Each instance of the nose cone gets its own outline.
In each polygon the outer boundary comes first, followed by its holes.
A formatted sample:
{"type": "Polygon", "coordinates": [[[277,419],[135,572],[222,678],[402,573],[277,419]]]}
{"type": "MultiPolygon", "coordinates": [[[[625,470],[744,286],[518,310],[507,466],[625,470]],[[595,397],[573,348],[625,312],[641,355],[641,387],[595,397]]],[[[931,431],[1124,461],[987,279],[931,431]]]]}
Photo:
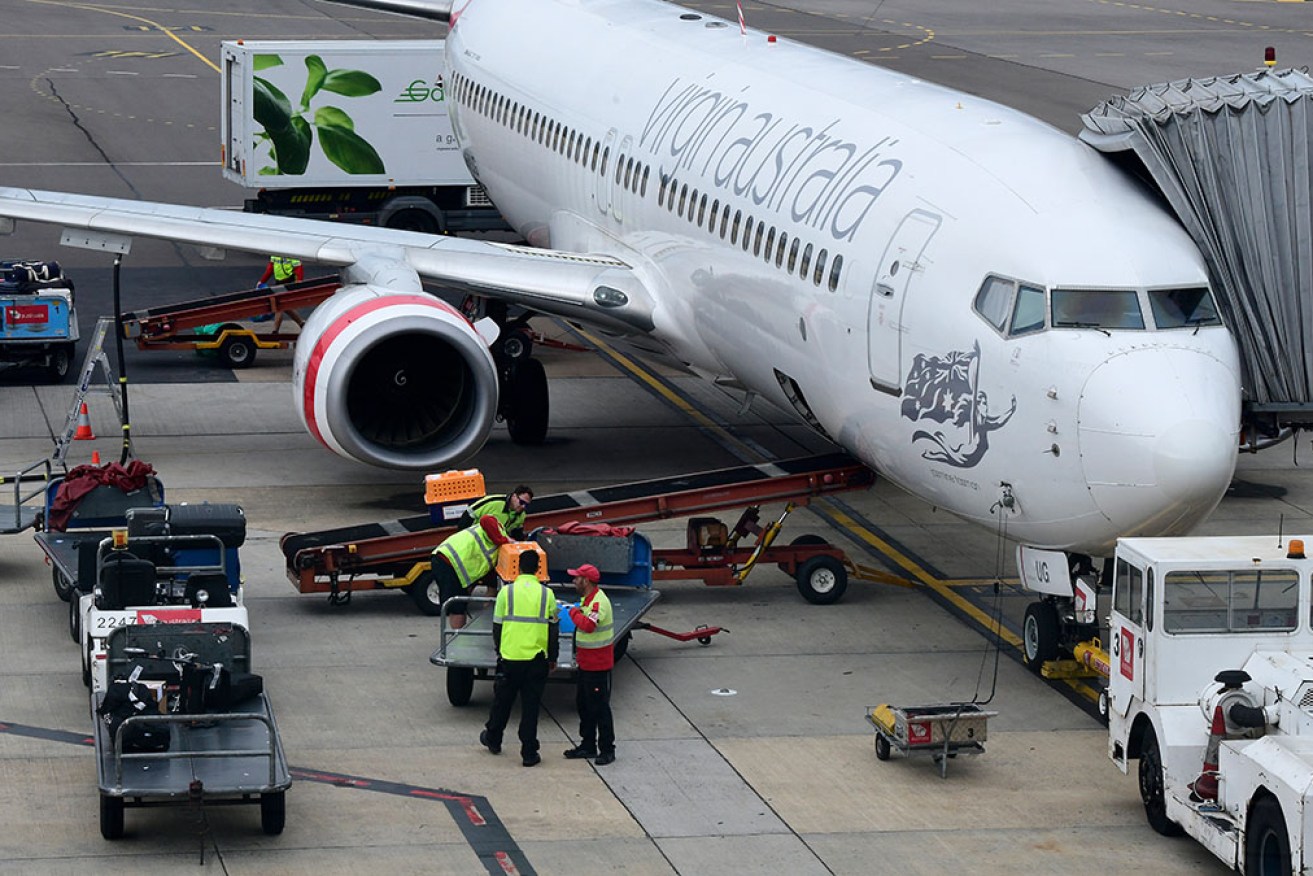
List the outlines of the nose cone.
{"type": "Polygon", "coordinates": [[[1236,370],[1210,354],[1194,349],[1139,349],[1113,357],[1093,372],[1084,389],[1079,406],[1079,439],[1085,476],[1095,504],[1108,519],[1114,536],[1179,536],[1203,520],[1219,502],[1231,479],[1237,458],[1240,391],[1236,370]]]}

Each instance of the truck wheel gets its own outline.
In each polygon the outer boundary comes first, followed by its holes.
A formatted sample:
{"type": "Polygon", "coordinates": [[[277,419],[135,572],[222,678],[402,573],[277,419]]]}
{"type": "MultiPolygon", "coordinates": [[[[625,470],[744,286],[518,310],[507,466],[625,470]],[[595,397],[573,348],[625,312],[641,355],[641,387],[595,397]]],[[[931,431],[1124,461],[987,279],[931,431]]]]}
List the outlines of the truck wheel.
{"type": "MultiPolygon", "coordinates": [[[[790,547],[805,546],[819,546],[828,545],[828,542],[822,537],[812,534],[804,534],[794,538],[790,543],[790,547]]],[[[787,569],[784,563],[776,564],[781,571],[787,573],[787,569]]]]}
{"type": "Polygon", "coordinates": [[[813,604],[821,605],[837,603],[845,592],[847,584],[847,571],[843,564],[835,558],[827,556],[817,556],[803,563],[799,568],[795,577],[798,590],[805,600],[813,604]]]}
{"type": "Polygon", "coordinates": [[[71,638],[75,643],[81,644],[80,613],[80,594],[76,594],[69,601],[69,630],[71,638]]]}
{"type": "Polygon", "coordinates": [[[103,838],[107,840],[114,840],[122,838],[124,831],[124,801],[122,797],[111,796],[102,792],[100,796],[100,827],[103,838]]]}
{"type": "Polygon", "coordinates": [[[891,747],[887,738],[881,733],[877,732],[875,735],[875,754],[877,759],[883,761],[889,760],[891,755],[891,747]]]}
{"type": "Polygon", "coordinates": [[[413,231],[428,234],[437,234],[441,232],[439,222],[429,213],[423,210],[415,208],[399,210],[387,219],[386,227],[391,229],[413,231]]]}
{"type": "Polygon", "coordinates": [[[512,369],[509,384],[509,410],[506,418],[508,430],[514,443],[524,445],[538,445],[544,442],[548,428],[549,412],[548,384],[542,363],[538,359],[529,358],[520,362],[512,369]]]}
{"type": "Polygon", "coordinates": [[[261,823],[262,831],[267,835],[279,835],[284,831],[286,814],[285,805],[285,792],[279,791],[270,793],[262,793],[260,799],[261,823]]]}
{"type": "Polygon", "coordinates": [[[440,589],[436,578],[429,572],[421,575],[410,588],[410,593],[419,610],[426,616],[440,616],[442,603],[440,589]]]}
{"type": "Polygon", "coordinates": [[[632,632],[627,632],[613,643],[613,660],[616,662],[620,661],[626,654],[632,638],[632,632]]]}
{"type": "Polygon", "coordinates": [[[52,582],[56,595],[63,601],[70,601],[75,588],[70,580],[65,577],[57,567],[52,567],[52,582]]]}
{"type": "Polygon", "coordinates": [[[1155,732],[1151,727],[1146,730],[1142,745],[1138,768],[1139,789],[1147,820],[1152,829],[1164,836],[1180,836],[1183,832],[1181,826],[1168,818],[1166,812],[1164,771],[1155,732]]]}
{"type": "Polygon", "coordinates": [[[448,700],[452,706],[461,707],[468,705],[472,696],[475,679],[473,668],[449,666],[447,669],[446,682],[448,700]]]}
{"type": "Polygon", "coordinates": [[[255,362],[256,350],[254,342],[249,336],[240,335],[229,337],[223,341],[218,350],[218,357],[221,364],[231,369],[242,369],[250,367],[255,362]]]}
{"type": "Polygon", "coordinates": [[[1245,876],[1273,876],[1291,873],[1291,850],[1285,822],[1281,808],[1277,800],[1270,796],[1264,796],[1257,801],[1251,809],[1245,831],[1245,876]]]}
{"type": "Polygon", "coordinates": [[[1044,663],[1057,658],[1060,650],[1060,629],[1056,608],[1049,602],[1032,602],[1026,609],[1023,631],[1023,646],[1026,663],[1034,672],[1039,673],[1044,663]]]}
{"type": "Polygon", "coordinates": [[[82,649],[82,680],[85,687],[91,688],[92,682],[91,662],[90,651],[90,645],[89,643],[82,649]]]}
{"type": "Polygon", "coordinates": [[[60,344],[51,348],[49,355],[47,369],[49,381],[53,383],[59,383],[63,381],[71,370],[74,353],[74,344],[60,344]]]}

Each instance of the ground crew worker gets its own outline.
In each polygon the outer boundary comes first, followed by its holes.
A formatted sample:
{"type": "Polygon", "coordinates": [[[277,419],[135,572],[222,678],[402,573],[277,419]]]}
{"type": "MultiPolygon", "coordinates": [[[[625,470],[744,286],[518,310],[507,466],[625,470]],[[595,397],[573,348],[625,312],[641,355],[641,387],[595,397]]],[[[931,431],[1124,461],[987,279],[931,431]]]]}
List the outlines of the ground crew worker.
{"type": "MultiPolygon", "coordinates": [[[[486,514],[474,525],[458,531],[449,537],[432,552],[430,570],[439,587],[440,600],[444,603],[449,599],[466,594],[474,585],[479,583],[495,566],[498,548],[509,541],[496,518],[486,514]]],[[[460,629],[466,624],[465,600],[459,600],[448,607],[448,618],[451,629],[460,629]]]]}
{"type": "Polygon", "coordinates": [[[518,732],[523,767],[532,767],[541,762],[537,732],[540,704],[550,670],[556,663],[559,654],[558,605],[551,591],[537,579],[539,556],[535,550],[526,550],[519,555],[519,575],[498,593],[493,620],[493,637],[497,648],[498,660],[493,703],[488,721],[479,737],[479,742],[495,755],[500,753],[503,736],[516,696],[520,698],[521,715],[518,732]]]}
{"type": "Polygon", "coordinates": [[[595,765],[606,765],[615,761],[615,745],[612,715],[610,706],[611,672],[614,664],[613,651],[613,610],[609,599],[599,587],[600,572],[593,564],[583,564],[577,568],[568,570],[580,599],[580,605],[569,607],[569,616],[575,625],[574,644],[578,670],[576,678],[576,706],[580,723],[580,744],[563,752],[566,759],[594,759],[595,765]]]}
{"type": "Polygon", "coordinates": [[[512,538],[518,541],[524,540],[524,523],[527,510],[534,495],[533,489],[525,485],[519,485],[507,495],[493,494],[487,495],[470,505],[460,521],[466,527],[484,515],[492,515],[499,520],[504,531],[512,538]]]}
{"type": "MultiPolygon", "coordinates": [[[[257,284],[257,288],[264,288],[271,278],[279,285],[285,285],[291,280],[300,281],[304,279],[304,269],[301,261],[294,258],[271,255],[264,271],[257,284]]],[[[304,319],[295,311],[279,311],[276,315],[262,314],[253,318],[252,322],[263,322],[274,318],[273,332],[277,333],[280,329],[284,316],[288,317],[300,327],[304,327],[304,319]]]]}
{"type": "Polygon", "coordinates": [[[300,281],[304,279],[304,272],[302,262],[297,259],[275,255],[271,255],[264,271],[257,285],[265,285],[272,278],[275,283],[284,285],[293,280],[300,281]]]}

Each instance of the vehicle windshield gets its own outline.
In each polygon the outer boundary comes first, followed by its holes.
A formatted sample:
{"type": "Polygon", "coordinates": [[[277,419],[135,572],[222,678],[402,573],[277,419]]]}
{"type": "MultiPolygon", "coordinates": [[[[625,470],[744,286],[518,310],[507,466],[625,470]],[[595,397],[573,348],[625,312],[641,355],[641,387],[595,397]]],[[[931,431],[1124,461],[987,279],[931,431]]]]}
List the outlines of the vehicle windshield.
{"type": "Polygon", "coordinates": [[[1163,594],[1163,628],[1171,634],[1214,633],[1280,632],[1295,630],[1298,625],[1299,574],[1295,570],[1277,569],[1232,571],[1176,571],[1167,573],[1163,594]]]}
{"type": "Polygon", "coordinates": [[[1051,296],[1052,327],[1058,328],[1145,329],[1145,323],[1136,290],[1089,290],[1053,289],[1051,296]]]}
{"type": "Polygon", "coordinates": [[[1207,287],[1176,288],[1149,291],[1149,300],[1156,327],[1161,328],[1195,327],[1205,325],[1220,325],[1221,321],[1213,299],[1207,287]]]}

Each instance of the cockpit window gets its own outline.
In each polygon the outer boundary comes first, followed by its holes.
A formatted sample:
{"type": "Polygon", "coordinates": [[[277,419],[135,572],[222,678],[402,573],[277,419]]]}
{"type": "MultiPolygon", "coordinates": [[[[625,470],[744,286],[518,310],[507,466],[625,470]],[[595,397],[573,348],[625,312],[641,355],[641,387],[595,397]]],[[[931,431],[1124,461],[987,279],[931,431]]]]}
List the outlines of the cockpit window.
{"type": "Polygon", "coordinates": [[[1211,294],[1205,286],[1179,289],[1151,290],[1148,294],[1155,324],[1157,328],[1195,327],[1205,325],[1220,325],[1221,321],[1211,294]]]}
{"type": "Polygon", "coordinates": [[[1002,330],[1008,316],[1015,281],[990,276],[985,280],[975,299],[974,305],[977,312],[987,321],[997,329],[1002,330]]]}
{"type": "Polygon", "coordinates": [[[1045,293],[1043,289],[1022,284],[1019,288],[1009,332],[1010,337],[1043,330],[1045,325],[1045,293]]]}
{"type": "Polygon", "coordinates": [[[1057,328],[1138,329],[1143,329],[1145,324],[1136,290],[1072,290],[1054,289],[1052,293],[1052,327],[1057,328]]]}

